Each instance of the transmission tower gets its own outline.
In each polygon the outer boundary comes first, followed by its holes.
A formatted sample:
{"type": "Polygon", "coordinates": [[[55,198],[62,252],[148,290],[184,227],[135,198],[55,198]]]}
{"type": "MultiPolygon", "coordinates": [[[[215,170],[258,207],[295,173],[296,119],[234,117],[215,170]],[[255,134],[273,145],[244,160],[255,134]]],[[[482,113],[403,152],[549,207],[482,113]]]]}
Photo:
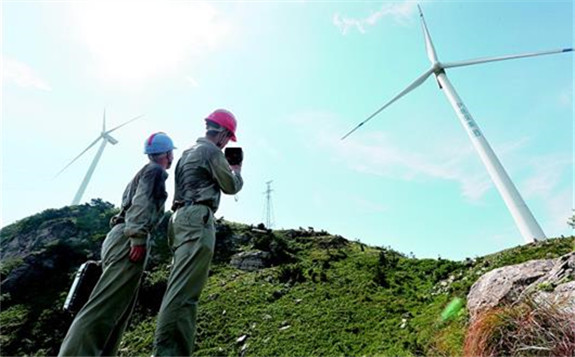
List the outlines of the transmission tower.
{"type": "Polygon", "coordinates": [[[273,191],[271,188],[271,184],[274,180],[269,180],[271,181],[266,182],[267,188],[265,192],[263,192],[265,196],[266,200],[265,205],[265,217],[264,221],[265,221],[266,228],[271,229],[274,223],[273,204],[272,206],[271,192],[273,191]]]}

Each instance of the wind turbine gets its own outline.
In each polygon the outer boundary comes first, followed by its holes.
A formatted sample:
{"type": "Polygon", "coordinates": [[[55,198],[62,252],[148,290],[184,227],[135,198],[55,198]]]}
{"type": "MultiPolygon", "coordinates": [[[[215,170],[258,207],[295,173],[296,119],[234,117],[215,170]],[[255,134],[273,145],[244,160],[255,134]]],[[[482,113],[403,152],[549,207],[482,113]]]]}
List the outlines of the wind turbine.
{"type": "Polygon", "coordinates": [[[539,239],[545,239],[545,234],[524,201],[475,121],[447,77],[444,69],[497,61],[544,55],[568,52],[573,52],[573,48],[562,49],[496,57],[487,57],[463,61],[444,63],[440,62],[434,47],[420,6],[418,5],[425,41],[427,55],[431,63],[431,67],[402,91],[345,135],[342,139],[343,140],[394,102],[420,85],[429,77],[434,74],[440,86],[454,110],[486,168],[492,180],[502,197],[525,241],[529,243],[539,239]]]}
{"type": "Polygon", "coordinates": [[[104,110],[103,119],[103,124],[102,131],[98,137],[83,151],[77,156],[56,175],[57,176],[61,174],[65,170],[74,162],[91,148],[99,142],[97,141],[103,140],[81,184],[71,204],[75,205],[79,204],[94,171],[107,143],[114,145],[119,142],[109,134],[114,131],[142,117],[143,115],[138,116],[124,123],[109,130],[106,130],[106,113],[104,110]]]}

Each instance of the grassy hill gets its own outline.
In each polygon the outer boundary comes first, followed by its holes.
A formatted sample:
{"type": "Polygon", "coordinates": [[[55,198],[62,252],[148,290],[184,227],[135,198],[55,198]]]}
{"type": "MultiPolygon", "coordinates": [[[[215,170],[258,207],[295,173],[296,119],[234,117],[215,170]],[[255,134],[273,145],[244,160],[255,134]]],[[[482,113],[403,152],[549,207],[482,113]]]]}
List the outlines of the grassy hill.
{"type": "MultiPolygon", "coordinates": [[[[460,355],[468,319],[465,308],[449,321],[441,321],[439,314],[454,297],[465,298],[470,287],[481,275],[492,269],[529,260],[557,257],[573,250],[574,237],[553,239],[504,251],[484,257],[459,261],[440,259],[419,259],[402,254],[388,247],[372,247],[321,231],[303,229],[263,232],[250,226],[222,221],[218,226],[216,253],[207,286],[200,301],[196,355],[262,356],[341,355],[460,355]],[[270,251],[269,267],[251,273],[237,269],[228,264],[232,255],[239,251],[270,251]]],[[[2,301],[0,346],[2,355],[54,355],[72,319],[61,308],[76,268],[84,259],[97,257],[99,246],[105,235],[107,221],[116,209],[103,201],[94,201],[90,204],[46,211],[0,230],[2,254],[2,301]],[[47,274],[31,277],[21,272],[48,265],[47,274]],[[42,233],[47,244],[29,242],[42,233]],[[4,284],[18,276],[20,288],[4,284]]],[[[156,316],[169,272],[170,255],[163,236],[165,222],[154,238],[154,252],[140,292],[138,304],[130,326],[121,344],[120,355],[151,355],[156,316]]]]}

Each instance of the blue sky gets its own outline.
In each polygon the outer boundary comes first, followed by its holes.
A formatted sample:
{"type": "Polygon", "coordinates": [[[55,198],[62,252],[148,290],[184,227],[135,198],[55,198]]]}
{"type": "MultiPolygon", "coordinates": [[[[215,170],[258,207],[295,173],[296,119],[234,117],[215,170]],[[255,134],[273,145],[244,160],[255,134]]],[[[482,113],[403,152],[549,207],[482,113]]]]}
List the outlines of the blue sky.
{"type": "MultiPolygon", "coordinates": [[[[95,147],[55,179],[54,175],[98,136],[105,108],[109,128],[143,113],[145,117],[113,133],[119,144],[107,147],[82,201],[99,197],[118,205],[125,185],[147,160],[142,153],[143,140],[154,131],[166,131],[177,144],[176,158],[203,133],[203,117],[221,106],[234,112],[239,120],[238,144],[245,149],[244,188],[236,198],[225,197],[217,216],[249,224],[263,221],[265,181],[272,180],[275,228],[315,227],[372,245],[386,246],[421,257],[446,257],[456,259],[486,254],[524,243],[523,239],[451,107],[433,77],[342,142],[341,137],[429,68],[415,2],[210,2],[126,1],[36,2],[6,1],[2,2],[2,174],[1,210],[2,226],[48,208],[59,208],[70,203],[96,151],[95,147]]],[[[450,69],[447,74],[542,227],[549,237],[574,234],[565,223],[573,208],[574,60],[570,53],[450,69]]],[[[481,2],[423,1],[421,5],[440,60],[447,61],[574,47],[573,1],[485,1],[481,2]]],[[[172,171],[167,183],[171,201],[173,178],[172,171]]]]}

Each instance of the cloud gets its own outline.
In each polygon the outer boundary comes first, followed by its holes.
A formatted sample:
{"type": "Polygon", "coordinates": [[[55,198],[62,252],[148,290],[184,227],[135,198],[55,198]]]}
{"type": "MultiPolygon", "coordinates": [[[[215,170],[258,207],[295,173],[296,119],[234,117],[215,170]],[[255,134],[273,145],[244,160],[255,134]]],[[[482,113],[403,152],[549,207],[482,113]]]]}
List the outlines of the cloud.
{"type": "Polygon", "coordinates": [[[185,79],[192,87],[199,87],[199,84],[196,79],[191,76],[186,76],[185,79]]]}
{"type": "Polygon", "coordinates": [[[571,88],[567,88],[560,93],[558,99],[559,104],[563,107],[571,108],[573,105],[573,92],[571,88]]]}
{"type": "MultiPolygon", "coordinates": [[[[466,145],[463,137],[457,142],[444,142],[435,146],[433,150],[421,151],[410,150],[406,148],[406,144],[399,145],[387,134],[379,132],[359,133],[347,138],[343,145],[339,139],[349,128],[339,127],[337,123],[342,121],[335,114],[321,112],[305,112],[294,115],[287,120],[294,123],[301,124],[313,122],[315,126],[323,128],[320,132],[306,131],[303,135],[316,135],[306,140],[333,154],[334,160],[342,162],[350,169],[367,174],[408,181],[444,180],[456,182],[460,187],[462,196],[471,202],[478,203],[481,199],[493,186],[491,180],[471,145],[466,145]]],[[[516,151],[523,147],[528,142],[528,138],[521,138],[515,141],[499,145],[499,154],[505,155],[516,151]]]]}
{"type": "MultiPolygon", "coordinates": [[[[303,140],[310,145],[317,145],[320,150],[330,153],[337,164],[367,175],[375,175],[392,179],[419,182],[427,182],[435,180],[451,181],[458,185],[462,196],[474,204],[480,204],[483,197],[494,185],[472,146],[465,144],[466,138],[454,139],[447,143],[435,143],[432,149],[424,150],[410,150],[408,144],[396,142],[388,133],[377,132],[357,133],[349,137],[342,144],[340,137],[350,128],[341,126],[342,120],[337,115],[327,112],[303,112],[294,115],[288,119],[299,127],[306,128],[304,124],[313,122],[315,127],[322,127],[321,131],[302,131],[303,140]]],[[[513,170],[516,174],[515,182],[520,188],[523,198],[527,199],[530,206],[534,204],[544,211],[539,221],[546,232],[551,236],[570,233],[566,221],[571,215],[573,204],[573,171],[574,160],[570,154],[560,153],[532,156],[520,155],[532,142],[527,136],[497,145],[497,155],[513,163],[513,170]]],[[[358,208],[368,211],[385,211],[385,207],[378,207],[360,198],[349,197],[358,208]]],[[[510,226],[501,236],[492,238],[496,241],[519,236],[515,226],[510,226]]]]}
{"type": "Polygon", "coordinates": [[[33,69],[26,64],[5,56],[2,57],[3,67],[2,75],[5,82],[10,82],[22,88],[31,88],[44,91],[51,91],[52,89],[49,84],[38,76],[33,69]]]}
{"type": "Polygon", "coordinates": [[[347,201],[354,203],[356,207],[360,208],[363,212],[375,212],[373,213],[385,212],[389,210],[389,207],[373,201],[364,198],[359,196],[351,196],[347,201]]]}
{"type": "Polygon", "coordinates": [[[368,16],[364,18],[349,18],[336,13],[333,17],[333,24],[341,30],[342,34],[346,35],[351,29],[355,29],[361,33],[366,33],[366,28],[375,26],[380,21],[386,18],[392,18],[397,23],[404,25],[409,22],[415,12],[417,3],[410,1],[405,1],[397,3],[384,3],[380,9],[372,13],[368,16]]]}
{"type": "Polygon", "coordinates": [[[529,165],[533,168],[533,172],[530,177],[523,182],[523,192],[526,197],[534,196],[538,196],[544,199],[549,198],[551,194],[561,181],[564,171],[574,166],[573,159],[568,155],[547,155],[545,156],[540,156],[531,159],[529,165]]]}
{"type": "Polygon", "coordinates": [[[573,215],[572,211],[574,202],[572,202],[573,190],[572,186],[564,189],[554,192],[545,200],[547,215],[550,219],[543,223],[543,228],[546,233],[553,236],[560,234],[574,234],[575,232],[568,226],[567,221],[573,215]]]}

